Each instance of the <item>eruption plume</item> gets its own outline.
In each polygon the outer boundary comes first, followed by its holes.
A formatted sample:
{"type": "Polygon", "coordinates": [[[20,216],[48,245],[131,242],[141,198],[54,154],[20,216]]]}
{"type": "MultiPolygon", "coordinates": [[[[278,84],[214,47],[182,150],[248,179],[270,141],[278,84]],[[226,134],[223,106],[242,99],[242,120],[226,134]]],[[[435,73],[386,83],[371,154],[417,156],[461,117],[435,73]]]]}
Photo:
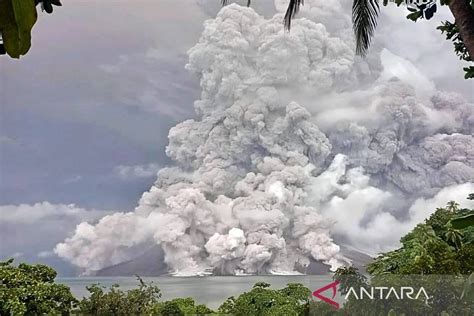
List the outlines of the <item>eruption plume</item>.
{"type": "Polygon", "coordinates": [[[72,236],[56,246],[55,253],[88,272],[130,259],[151,245],[159,244],[165,252],[165,261],[171,272],[179,274],[201,274],[211,271],[222,274],[255,273],[275,273],[303,271],[312,258],[335,268],[350,263],[344,256],[338,244],[354,247],[370,254],[396,247],[401,236],[428,215],[434,202],[444,203],[451,199],[464,200],[468,193],[474,191],[474,120],[473,107],[459,96],[425,87],[422,94],[401,79],[382,77],[384,62],[382,51],[376,43],[365,60],[356,56],[350,17],[343,0],[333,0],[330,8],[324,8],[326,1],[306,1],[300,15],[305,18],[293,20],[291,32],[283,30],[284,1],[275,1],[279,13],[267,20],[252,9],[231,4],[223,8],[214,19],[206,21],[200,41],[190,50],[187,69],[199,77],[202,90],[201,98],[194,103],[198,118],[182,122],[170,130],[166,154],[176,162],[176,166],[161,169],[154,185],[142,197],[134,212],[108,215],[95,224],[81,223],[72,236]],[[329,29],[323,24],[330,19],[334,20],[329,29]]]}

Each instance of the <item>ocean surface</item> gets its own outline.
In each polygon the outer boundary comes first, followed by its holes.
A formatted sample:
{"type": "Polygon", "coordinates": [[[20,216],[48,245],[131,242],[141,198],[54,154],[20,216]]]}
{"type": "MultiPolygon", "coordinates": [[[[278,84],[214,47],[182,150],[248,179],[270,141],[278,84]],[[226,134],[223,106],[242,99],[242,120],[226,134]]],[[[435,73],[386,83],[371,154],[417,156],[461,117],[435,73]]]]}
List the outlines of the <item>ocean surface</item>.
{"type": "MultiPolygon", "coordinates": [[[[156,277],[143,277],[144,282],[152,282],[160,288],[162,293],[162,299],[166,300],[178,297],[192,297],[198,304],[205,304],[212,308],[216,308],[230,296],[236,296],[243,292],[250,290],[255,283],[260,282],[267,282],[275,289],[284,287],[289,283],[301,283],[313,291],[331,282],[331,276],[327,275],[287,275],[283,276],[269,275],[261,276],[216,276],[194,277],[174,277],[170,276],[156,277]]],[[[125,290],[135,288],[139,283],[135,277],[77,277],[75,278],[58,278],[56,282],[64,284],[70,287],[73,294],[79,298],[89,296],[85,286],[95,283],[99,283],[104,286],[109,287],[114,284],[119,284],[121,288],[125,290]]]]}

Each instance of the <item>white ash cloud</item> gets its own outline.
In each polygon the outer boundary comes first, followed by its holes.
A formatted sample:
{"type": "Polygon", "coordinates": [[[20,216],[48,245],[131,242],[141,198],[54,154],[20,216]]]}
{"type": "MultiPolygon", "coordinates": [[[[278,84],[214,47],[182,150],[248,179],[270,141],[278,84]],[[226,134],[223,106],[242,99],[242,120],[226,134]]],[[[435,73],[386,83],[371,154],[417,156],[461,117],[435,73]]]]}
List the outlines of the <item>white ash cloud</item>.
{"type": "Polygon", "coordinates": [[[458,201],[462,207],[474,208],[474,202],[466,199],[469,193],[474,192],[474,183],[455,184],[445,187],[432,197],[420,197],[405,207],[409,210],[402,216],[397,216],[397,212],[391,212],[396,203],[402,203],[400,193],[386,188],[378,188],[370,184],[370,178],[361,167],[348,168],[348,157],[338,154],[328,169],[312,180],[313,186],[311,194],[313,201],[324,217],[336,223],[331,231],[340,242],[374,256],[380,252],[392,250],[399,246],[399,239],[420,223],[438,208],[444,206],[450,201],[458,201]]]}
{"type": "MultiPolygon", "coordinates": [[[[81,223],[72,236],[56,247],[56,253],[88,272],[132,258],[147,244],[160,244],[165,253],[165,260],[172,273],[199,274],[211,269],[224,274],[247,273],[291,272],[308,266],[310,257],[334,267],[346,263],[337,241],[370,253],[396,246],[401,235],[419,219],[412,209],[438,194],[444,194],[443,188],[465,193],[472,189],[474,148],[472,132],[473,108],[457,95],[414,88],[402,80],[382,76],[381,46],[377,42],[366,60],[355,56],[349,16],[343,1],[333,0],[329,10],[319,1],[307,1],[302,14],[305,18],[294,20],[291,33],[283,31],[281,12],[267,19],[248,8],[232,5],[223,8],[215,19],[207,20],[199,43],[189,51],[188,69],[199,77],[202,90],[201,98],[194,103],[198,118],[182,122],[170,130],[167,154],[177,166],[161,169],[154,187],[144,194],[133,213],[118,213],[104,217],[97,224],[81,223]],[[402,227],[399,231],[380,236],[386,224],[402,227]],[[329,27],[317,22],[329,22],[329,27]]],[[[279,10],[284,1],[275,1],[279,10]]],[[[384,63],[386,68],[394,63],[384,63]]]]}

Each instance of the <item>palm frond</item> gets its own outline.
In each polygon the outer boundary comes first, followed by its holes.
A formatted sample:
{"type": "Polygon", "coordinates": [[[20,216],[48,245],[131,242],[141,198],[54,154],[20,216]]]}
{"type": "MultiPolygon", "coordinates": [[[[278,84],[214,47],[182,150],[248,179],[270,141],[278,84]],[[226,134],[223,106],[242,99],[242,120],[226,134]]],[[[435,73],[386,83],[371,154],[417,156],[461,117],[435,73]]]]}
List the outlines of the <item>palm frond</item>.
{"type": "Polygon", "coordinates": [[[352,10],[352,17],[353,27],[356,39],[356,54],[362,56],[366,55],[376,28],[377,24],[377,20],[379,13],[380,9],[379,5],[378,0],[354,0],[352,10]]]}
{"type": "Polygon", "coordinates": [[[284,21],[285,29],[290,30],[291,26],[291,22],[292,20],[296,15],[299,11],[301,5],[304,5],[304,0],[290,0],[290,2],[284,18],[284,21]]]}

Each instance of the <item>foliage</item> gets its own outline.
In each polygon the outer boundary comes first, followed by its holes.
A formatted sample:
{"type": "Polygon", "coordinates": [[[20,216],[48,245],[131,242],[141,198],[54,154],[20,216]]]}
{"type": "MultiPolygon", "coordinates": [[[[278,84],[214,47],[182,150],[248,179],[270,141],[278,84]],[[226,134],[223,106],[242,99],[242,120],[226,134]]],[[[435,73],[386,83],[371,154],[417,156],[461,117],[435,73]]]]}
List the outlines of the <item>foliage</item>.
{"type": "Polygon", "coordinates": [[[34,0],[4,0],[0,2],[0,29],[4,44],[5,51],[13,58],[18,58],[27,53],[31,46],[31,30],[37,19],[37,15],[34,0]]]}
{"type": "Polygon", "coordinates": [[[153,315],[166,316],[171,315],[175,316],[188,315],[208,315],[214,312],[205,305],[196,305],[192,298],[178,298],[168,301],[160,301],[161,296],[161,292],[159,288],[151,283],[147,284],[141,278],[137,276],[140,283],[139,287],[135,289],[124,291],[120,289],[119,285],[113,285],[108,291],[104,291],[105,288],[96,283],[87,287],[90,294],[89,297],[82,299],[75,313],[87,315],[112,315],[116,316],[137,315],[153,315]]]}
{"type": "Polygon", "coordinates": [[[0,45],[0,54],[8,53],[9,56],[13,58],[20,58],[21,55],[25,55],[29,50],[31,46],[31,31],[37,19],[37,12],[35,6],[41,3],[42,9],[48,13],[53,13],[53,5],[61,6],[60,0],[2,0],[0,3],[0,34],[4,43],[0,45]]]}
{"type": "Polygon", "coordinates": [[[53,283],[57,273],[51,268],[47,266],[39,264],[31,265],[22,263],[17,266],[13,266],[13,259],[8,260],[0,263],[0,315],[15,315],[28,314],[32,315],[49,314],[61,314],[68,313],[74,306],[77,301],[72,295],[67,286],[53,283]]]}
{"type": "Polygon", "coordinates": [[[375,294],[373,298],[348,295],[343,307],[338,310],[330,309],[323,305],[315,303],[310,304],[316,311],[309,310],[311,315],[433,315],[471,315],[473,308],[470,302],[471,288],[463,285],[465,280],[464,276],[418,275],[405,275],[388,273],[372,276],[369,281],[356,269],[339,268],[333,279],[340,281],[341,285],[348,280],[353,282],[346,282],[346,291],[339,287],[341,294],[345,295],[351,287],[358,293],[361,286],[370,294],[372,287],[385,287],[385,296],[389,288],[400,289],[404,287],[411,287],[417,290],[423,287],[429,295],[429,299],[422,295],[414,299],[399,299],[394,295],[381,297],[375,294]]]}
{"type": "Polygon", "coordinates": [[[327,316],[346,315],[341,311],[343,310],[336,310],[335,308],[328,304],[324,302],[316,301],[311,301],[309,305],[308,312],[308,313],[304,315],[313,316],[327,316]]]}
{"type": "Polygon", "coordinates": [[[285,288],[277,290],[271,289],[268,283],[261,282],[254,285],[251,291],[241,294],[238,298],[230,297],[219,307],[218,312],[222,314],[245,315],[303,315],[308,308],[312,292],[301,284],[295,283],[288,284],[285,288]]]}
{"type": "Polygon", "coordinates": [[[194,300],[191,298],[177,298],[172,300],[156,304],[153,308],[151,312],[152,315],[161,315],[165,316],[170,315],[207,315],[215,313],[209,308],[205,305],[196,305],[194,300]]]}
{"type": "MultiPolygon", "coordinates": [[[[430,290],[430,300],[426,304],[411,300],[409,305],[403,305],[398,301],[390,302],[390,306],[397,315],[401,313],[415,315],[437,314],[452,315],[466,315],[471,314],[474,307],[472,298],[474,293],[474,245],[472,236],[474,227],[470,219],[474,210],[460,209],[458,204],[450,201],[446,207],[437,209],[424,223],[418,225],[409,233],[401,238],[402,247],[396,250],[382,254],[372,263],[368,265],[367,271],[372,274],[371,285],[392,285],[403,286],[403,282],[409,281],[410,284],[416,284],[430,290]],[[467,280],[462,275],[472,274],[467,280]],[[410,275],[405,280],[402,275],[410,275]]],[[[344,307],[349,309],[353,312],[370,304],[371,308],[379,311],[384,305],[379,304],[376,300],[364,304],[359,301],[349,300],[344,307]]]]}
{"type": "Polygon", "coordinates": [[[380,9],[379,6],[378,1],[374,0],[354,0],[352,8],[352,19],[356,40],[356,52],[358,55],[365,56],[370,46],[371,40],[374,34],[380,9]]]}
{"type": "Polygon", "coordinates": [[[353,267],[339,267],[336,271],[332,279],[339,281],[339,291],[344,295],[347,293],[350,287],[366,287],[367,283],[367,279],[363,274],[359,273],[357,269],[353,267]]]}
{"type": "MultiPolygon", "coordinates": [[[[467,62],[471,62],[473,61],[464,43],[460,34],[458,26],[454,23],[448,21],[444,21],[437,29],[441,31],[442,34],[445,34],[446,40],[450,40],[453,42],[454,50],[455,54],[462,60],[467,62]]],[[[418,6],[418,9],[413,8],[409,8],[410,14],[407,15],[407,19],[415,22],[419,20],[424,18],[428,19],[431,18],[435,11],[430,13],[427,17],[426,11],[429,9],[426,5],[418,6]]],[[[474,78],[474,66],[470,66],[462,68],[465,72],[465,79],[469,79],[474,78]]],[[[403,0],[396,0],[395,3],[399,6],[406,1],[403,0]]],[[[449,0],[441,0],[440,3],[442,5],[448,5],[449,0]]],[[[474,11],[474,0],[470,0],[471,7],[474,11]]],[[[387,5],[388,1],[384,0],[384,5],[387,5]]]]}
{"type": "Polygon", "coordinates": [[[161,297],[160,289],[152,284],[147,284],[139,277],[140,284],[138,288],[126,291],[121,290],[117,284],[111,286],[110,291],[104,291],[104,288],[98,284],[93,284],[87,287],[90,294],[90,296],[81,300],[79,304],[78,312],[81,314],[92,315],[138,315],[147,314],[158,304],[161,297]]]}
{"type": "Polygon", "coordinates": [[[372,274],[377,275],[384,273],[407,274],[464,274],[473,272],[473,262],[472,227],[466,227],[463,229],[457,229],[452,226],[452,220],[463,217],[467,214],[472,212],[472,210],[459,209],[459,204],[449,202],[446,208],[438,208],[424,223],[417,226],[409,233],[405,236],[401,238],[402,247],[396,250],[381,255],[372,263],[368,265],[368,272],[372,274]]]}
{"type": "Polygon", "coordinates": [[[288,6],[287,10],[285,14],[284,21],[285,29],[290,30],[291,28],[291,23],[292,19],[296,16],[299,11],[300,6],[304,4],[304,0],[290,0],[288,6]]]}
{"type": "Polygon", "coordinates": [[[474,212],[470,211],[469,214],[462,216],[460,216],[451,220],[451,226],[456,229],[464,229],[469,227],[474,226],[474,212]]]}
{"type": "MultiPolygon", "coordinates": [[[[446,35],[446,40],[450,40],[453,42],[454,50],[455,54],[459,57],[459,59],[464,61],[471,62],[473,61],[469,54],[465,45],[459,32],[459,28],[455,24],[448,21],[446,21],[436,28],[446,35]]],[[[474,66],[470,66],[462,69],[465,71],[465,79],[469,79],[474,78],[474,66]]]]}
{"type": "Polygon", "coordinates": [[[58,0],[35,0],[35,5],[37,5],[40,3],[41,3],[41,7],[46,13],[51,14],[53,11],[53,5],[58,6],[62,6],[61,2],[58,0]]]}

